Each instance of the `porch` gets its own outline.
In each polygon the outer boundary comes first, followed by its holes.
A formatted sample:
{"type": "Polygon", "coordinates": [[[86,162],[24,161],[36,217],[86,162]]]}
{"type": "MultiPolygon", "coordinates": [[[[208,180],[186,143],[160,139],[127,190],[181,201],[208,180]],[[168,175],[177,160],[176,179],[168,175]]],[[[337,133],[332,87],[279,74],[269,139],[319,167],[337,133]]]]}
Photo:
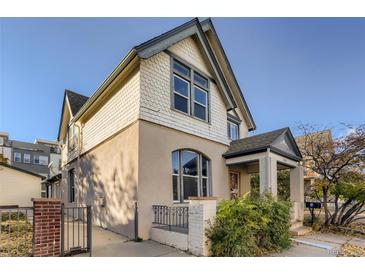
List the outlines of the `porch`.
{"type": "Polygon", "coordinates": [[[304,179],[303,168],[300,163],[302,157],[289,128],[286,128],[254,136],[239,140],[233,141],[229,150],[224,155],[229,171],[229,185],[231,198],[244,195],[246,193],[251,191],[251,177],[254,173],[259,175],[259,193],[270,193],[273,197],[278,197],[278,171],[287,170],[290,172],[290,178],[289,187],[290,191],[289,200],[293,203],[291,214],[292,229],[302,226],[304,214],[304,179]]]}

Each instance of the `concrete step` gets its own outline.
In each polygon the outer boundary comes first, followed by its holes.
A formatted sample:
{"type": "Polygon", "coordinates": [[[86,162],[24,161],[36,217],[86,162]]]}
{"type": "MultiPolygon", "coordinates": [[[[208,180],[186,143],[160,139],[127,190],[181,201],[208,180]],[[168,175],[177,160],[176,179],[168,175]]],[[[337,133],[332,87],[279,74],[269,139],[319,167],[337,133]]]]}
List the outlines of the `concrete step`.
{"type": "Polygon", "coordinates": [[[297,227],[293,229],[292,230],[292,227],[290,231],[291,235],[296,236],[303,236],[308,234],[312,232],[312,228],[310,227],[300,226],[302,227],[297,227]]]}
{"type": "Polygon", "coordinates": [[[303,226],[303,222],[299,221],[294,221],[290,223],[292,224],[291,225],[290,229],[293,230],[297,228],[299,228],[303,226]]]}

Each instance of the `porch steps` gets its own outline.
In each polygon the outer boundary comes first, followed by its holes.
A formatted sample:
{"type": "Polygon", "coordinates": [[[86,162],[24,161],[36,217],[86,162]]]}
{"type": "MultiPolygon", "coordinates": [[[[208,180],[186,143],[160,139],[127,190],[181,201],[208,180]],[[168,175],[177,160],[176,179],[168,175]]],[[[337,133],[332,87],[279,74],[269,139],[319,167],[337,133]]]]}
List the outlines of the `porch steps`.
{"type": "Polygon", "coordinates": [[[303,226],[301,223],[301,226],[295,227],[293,229],[293,226],[291,227],[290,232],[292,236],[303,236],[308,234],[312,232],[312,228],[310,227],[303,226]]]}

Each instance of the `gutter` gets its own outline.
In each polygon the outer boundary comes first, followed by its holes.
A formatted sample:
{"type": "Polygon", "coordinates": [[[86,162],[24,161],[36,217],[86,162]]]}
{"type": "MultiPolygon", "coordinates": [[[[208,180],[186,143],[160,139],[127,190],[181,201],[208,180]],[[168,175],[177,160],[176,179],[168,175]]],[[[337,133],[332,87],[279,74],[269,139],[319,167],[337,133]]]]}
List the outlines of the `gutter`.
{"type": "Polygon", "coordinates": [[[71,121],[74,122],[78,120],[87,110],[99,97],[103,92],[114,80],[128,65],[137,55],[137,52],[135,48],[132,48],[123,59],[117,66],[102,83],[99,87],[87,101],[72,119],[71,121]]]}

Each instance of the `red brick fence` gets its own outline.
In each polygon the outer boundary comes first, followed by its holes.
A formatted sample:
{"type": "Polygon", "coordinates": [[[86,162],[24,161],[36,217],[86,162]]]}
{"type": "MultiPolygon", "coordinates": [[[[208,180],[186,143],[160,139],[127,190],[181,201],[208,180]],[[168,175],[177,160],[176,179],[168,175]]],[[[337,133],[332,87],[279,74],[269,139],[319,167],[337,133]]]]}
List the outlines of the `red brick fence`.
{"type": "Polygon", "coordinates": [[[92,232],[91,211],[91,207],[64,207],[60,199],[38,198],[32,199],[33,207],[22,208],[15,206],[4,206],[0,207],[0,256],[32,256],[36,257],[55,256],[69,256],[80,253],[91,253],[92,232]]]}
{"type": "Polygon", "coordinates": [[[33,257],[52,256],[61,256],[61,200],[56,199],[40,198],[32,198],[33,204],[33,217],[33,257]]]}

